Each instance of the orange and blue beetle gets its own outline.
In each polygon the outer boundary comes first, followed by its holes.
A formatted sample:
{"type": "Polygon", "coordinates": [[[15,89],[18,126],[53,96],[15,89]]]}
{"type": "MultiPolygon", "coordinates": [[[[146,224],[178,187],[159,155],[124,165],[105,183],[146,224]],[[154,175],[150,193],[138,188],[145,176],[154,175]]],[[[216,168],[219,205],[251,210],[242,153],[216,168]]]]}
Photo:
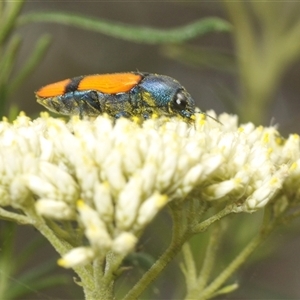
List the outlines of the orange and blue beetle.
{"type": "Polygon", "coordinates": [[[195,108],[195,103],[191,96],[181,84],[173,78],[162,75],[139,72],[129,72],[110,74],[81,76],[70,79],[63,80],[43,87],[36,92],[37,102],[41,104],[51,111],[65,115],[96,116],[106,113],[116,119],[121,117],[130,118],[139,117],[137,118],[148,119],[154,116],[175,116],[180,117],[188,121],[194,120],[195,108]]]}

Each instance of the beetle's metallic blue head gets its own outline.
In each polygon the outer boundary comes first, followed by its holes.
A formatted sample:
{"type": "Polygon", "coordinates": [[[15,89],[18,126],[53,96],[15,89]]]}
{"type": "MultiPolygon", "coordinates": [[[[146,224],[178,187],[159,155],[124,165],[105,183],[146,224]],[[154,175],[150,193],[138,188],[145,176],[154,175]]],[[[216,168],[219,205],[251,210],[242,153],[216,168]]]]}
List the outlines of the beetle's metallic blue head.
{"type": "Polygon", "coordinates": [[[195,103],[191,96],[179,82],[172,78],[167,76],[162,75],[150,74],[143,74],[144,78],[139,85],[142,90],[142,94],[150,96],[144,101],[150,106],[155,107],[159,109],[164,111],[166,115],[179,116],[190,119],[194,116],[195,110],[195,103]]]}

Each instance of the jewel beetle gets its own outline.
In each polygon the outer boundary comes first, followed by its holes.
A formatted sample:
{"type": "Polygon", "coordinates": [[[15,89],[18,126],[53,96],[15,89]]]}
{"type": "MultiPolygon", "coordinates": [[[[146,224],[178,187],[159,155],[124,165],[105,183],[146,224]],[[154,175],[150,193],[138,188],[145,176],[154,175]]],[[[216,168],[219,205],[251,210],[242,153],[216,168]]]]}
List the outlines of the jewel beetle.
{"type": "Polygon", "coordinates": [[[43,87],[36,91],[37,102],[44,106],[51,111],[66,115],[93,116],[97,116],[105,113],[115,118],[123,117],[128,118],[138,117],[143,119],[147,119],[153,116],[177,116],[187,120],[194,120],[195,108],[195,103],[193,99],[183,86],[176,80],[168,76],[141,72],[128,72],[124,73],[100,74],[81,76],[70,79],[66,79],[43,87]]]}

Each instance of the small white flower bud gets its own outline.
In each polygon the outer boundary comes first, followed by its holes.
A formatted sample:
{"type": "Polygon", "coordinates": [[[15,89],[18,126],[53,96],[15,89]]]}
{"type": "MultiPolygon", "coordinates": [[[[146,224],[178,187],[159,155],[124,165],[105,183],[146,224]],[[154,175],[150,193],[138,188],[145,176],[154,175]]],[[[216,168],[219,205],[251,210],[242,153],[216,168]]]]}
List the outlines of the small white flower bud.
{"type": "Polygon", "coordinates": [[[171,152],[169,149],[165,155],[165,156],[158,166],[159,170],[158,174],[157,175],[157,184],[159,188],[163,190],[164,189],[168,187],[172,184],[172,179],[176,173],[178,160],[178,152],[173,149],[173,151],[171,146],[171,152]]]}
{"type": "Polygon", "coordinates": [[[116,204],[116,224],[119,229],[124,231],[130,228],[135,220],[137,215],[139,206],[141,202],[141,177],[132,177],[126,185],[119,195],[118,200],[116,204]]]}
{"type": "Polygon", "coordinates": [[[284,144],[281,155],[285,157],[285,158],[289,158],[293,161],[297,160],[299,157],[299,144],[300,138],[298,134],[291,134],[284,144]]]}
{"type": "Polygon", "coordinates": [[[203,176],[208,176],[220,167],[220,166],[224,161],[224,159],[222,155],[218,154],[214,155],[213,155],[206,157],[204,156],[201,160],[201,162],[203,166],[203,176]]]}
{"type": "Polygon", "coordinates": [[[97,212],[87,205],[81,200],[77,200],[77,208],[79,212],[80,216],[80,220],[81,220],[85,228],[85,234],[92,246],[98,248],[99,250],[106,251],[111,247],[112,242],[109,233],[108,233],[104,222],[100,218],[97,212]]]}
{"type": "Polygon", "coordinates": [[[151,162],[145,162],[143,169],[142,168],[139,175],[141,178],[141,179],[142,185],[141,183],[142,192],[143,194],[148,195],[155,188],[156,180],[157,173],[159,172],[158,169],[153,162],[149,161],[151,162]]]}
{"type": "Polygon", "coordinates": [[[105,167],[107,180],[109,183],[112,189],[119,191],[123,188],[126,182],[122,169],[121,153],[116,150],[108,156],[106,161],[105,162],[105,167]]]}
{"type": "Polygon", "coordinates": [[[134,248],[137,242],[137,237],[131,233],[127,232],[123,232],[120,234],[113,240],[112,249],[115,253],[119,253],[125,255],[129,253],[134,250],[134,248]]]}
{"type": "Polygon", "coordinates": [[[53,143],[49,140],[41,136],[40,139],[41,155],[40,157],[42,161],[51,161],[51,160],[54,156],[54,150],[53,143]]]}
{"type": "Polygon", "coordinates": [[[108,182],[101,184],[96,184],[94,188],[94,192],[93,199],[95,206],[100,217],[104,222],[109,223],[113,222],[114,212],[114,206],[110,189],[108,182]]]}
{"type": "Polygon", "coordinates": [[[30,192],[26,184],[26,181],[23,176],[17,176],[11,181],[10,188],[10,197],[12,202],[12,206],[17,207],[21,207],[27,204],[31,204],[31,201],[28,202],[30,203],[26,203],[26,200],[29,200],[30,192]]]}
{"type": "Polygon", "coordinates": [[[41,198],[49,198],[56,199],[57,197],[57,192],[55,188],[52,184],[47,181],[36,175],[27,175],[26,178],[26,182],[28,187],[32,192],[33,193],[37,195],[41,198]]]}
{"type": "Polygon", "coordinates": [[[207,200],[214,200],[219,199],[225,196],[231,192],[238,187],[239,187],[240,181],[235,179],[231,179],[229,180],[223,181],[219,183],[211,185],[202,190],[205,195],[207,200]]]}
{"type": "Polygon", "coordinates": [[[86,265],[88,263],[94,258],[95,254],[94,250],[90,248],[86,247],[79,247],[73,249],[67,253],[61,258],[57,261],[58,265],[65,268],[73,268],[86,265]]]}
{"type": "Polygon", "coordinates": [[[168,198],[166,195],[162,195],[158,193],[154,193],[153,195],[143,202],[139,210],[137,221],[136,224],[137,222],[138,227],[142,228],[147,224],[152,221],[152,220],[156,215],[168,202],[168,198]]]}
{"type": "Polygon", "coordinates": [[[50,218],[61,220],[74,220],[76,215],[75,211],[76,210],[66,203],[62,201],[59,201],[51,199],[39,199],[35,204],[35,209],[36,207],[37,212],[45,217],[50,218]]]}
{"type": "Polygon", "coordinates": [[[269,178],[265,179],[261,186],[254,191],[252,195],[248,198],[244,204],[244,210],[247,211],[254,211],[266,205],[270,200],[278,191],[282,186],[284,180],[288,174],[288,170],[287,166],[282,166],[280,170],[276,172],[273,176],[269,176],[269,178]]]}
{"type": "Polygon", "coordinates": [[[203,172],[203,166],[202,164],[198,164],[190,169],[185,176],[182,185],[185,186],[192,186],[192,187],[196,184],[203,172]]]}
{"type": "Polygon", "coordinates": [[[41,162],[40,167],[40,171],[42,176],[56,188],[58,194],[62,195],[64,201],[69,202],[74,201],[74,199],[78,199],[78,188],[72,176],[63,170],[56,166],[47,162],[41,162]]]}

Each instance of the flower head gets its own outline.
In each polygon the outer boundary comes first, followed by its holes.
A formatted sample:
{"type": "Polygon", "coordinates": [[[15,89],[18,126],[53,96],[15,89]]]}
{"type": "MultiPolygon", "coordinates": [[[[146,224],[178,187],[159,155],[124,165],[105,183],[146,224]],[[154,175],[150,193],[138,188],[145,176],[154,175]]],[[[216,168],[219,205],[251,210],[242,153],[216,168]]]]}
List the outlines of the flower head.
{"type": "MultiPolygon", "coordinates": [[[[202,201],[236,202],[236,211],[252,212],[265,206],[287,184],[298,189],[300,172],[299,137],[294,135],[283,141],[274,127],[256,127],[250,123],[238,127],[237,117],[224,114],[218,117],[221,124],[198,113],[194,124],[189,124],[177,119],[150,119],[140,125],[127,119],[113,120],[106,116],[100,116],[93,120],[73,118],[68,122],[50,117],[45,113],[39,118],[33,121],[21,114],[14,123],[0,122],[0,205],[26,210],[27,206],[34,205],[36,210],[41,216],[55,220],[72,220],[82,229],[89,245],[83,245],[74,249],[62,259],[61,264],[67,267],[84,263],[91,260],[96,253],[112,250],[118,253],[127,253],[133,249],[139,234],[163,207],[172,201],[187,201],[191,198],[202,201]],[[289,173],[294,175],[293,179],[286,180],[289,173]]],[[[208,112],[215,118],[214,112],[208,112]]]]}

